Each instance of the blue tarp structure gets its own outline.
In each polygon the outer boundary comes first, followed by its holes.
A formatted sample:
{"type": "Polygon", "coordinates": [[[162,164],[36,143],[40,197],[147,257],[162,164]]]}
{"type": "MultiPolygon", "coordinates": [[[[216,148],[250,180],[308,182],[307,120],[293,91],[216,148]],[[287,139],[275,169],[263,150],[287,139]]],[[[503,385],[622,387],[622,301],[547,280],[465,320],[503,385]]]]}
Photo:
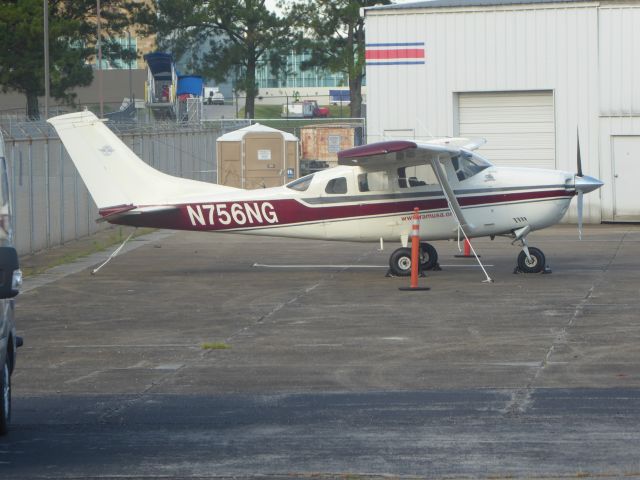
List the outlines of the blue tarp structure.
{"type": "Polygon", "coordinates": [[[349,102],[350,100],[350,91],[348,90],[329,90],[330,97],[330,101],[333,102],[349,102]]]}
{"type": "Polygon", "coordinates": [[[177,95],[190,94],[196,96],[203,97],[203,87],[204,85],[202,77],[198,75],[183,75],[178,77],[177,95]]]}
{"type": "Polygon", "coordinates": [[[145,54],[143,57],[156,80],[172,80],[172,66],[173,60],[171,54],[160,52],[145,54]]]}

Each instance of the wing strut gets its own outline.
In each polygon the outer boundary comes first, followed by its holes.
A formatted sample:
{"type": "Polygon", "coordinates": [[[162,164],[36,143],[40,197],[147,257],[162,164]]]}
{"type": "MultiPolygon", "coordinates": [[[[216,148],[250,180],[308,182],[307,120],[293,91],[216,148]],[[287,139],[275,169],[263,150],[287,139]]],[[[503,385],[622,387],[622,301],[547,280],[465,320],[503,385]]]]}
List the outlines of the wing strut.
{"type": "Polygon", "coordinates": [[[447,179],[440,160],[440,156],[438,155],[430,159],[431,164],[442,189],[449,206],[460,228],[468,228],[470,234],[473,230],[473,225],[468,224],[465,218],[461,208],[453,191],[447,179]]]}
{"type": "Polygon", "coordinates": [[[458,224],[458,231],[461,231],[465,239],[469,241],[469,245],[473,254],[486,277],[483,281],[485,283],[493,283],[492,279],[488,274],[485,268],[481,262],[476,252],[467,235],[467,228],[471,234],[474,228],[473,225],[467,223],[461,208],[453,190],[450,185],[447,179],[440,160],[440,156],[438,155],[433,158],[430,161],[437,178],[439,182],[453,216],[458,224]]]}

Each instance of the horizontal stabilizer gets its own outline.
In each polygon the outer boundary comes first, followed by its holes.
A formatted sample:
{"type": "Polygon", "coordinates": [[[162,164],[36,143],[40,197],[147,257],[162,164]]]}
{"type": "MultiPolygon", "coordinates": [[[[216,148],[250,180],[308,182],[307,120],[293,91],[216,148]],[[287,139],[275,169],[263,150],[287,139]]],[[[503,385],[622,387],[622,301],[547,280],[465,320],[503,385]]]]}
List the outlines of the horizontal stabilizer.
{"type": "Polygon", "coordinates": [[[132,205],[127,206],[113,207],[98,210],[101,217],[96,220],[96,222],[110,222],[123,217],[131,215],[139,215],[148,213],[150,214],[163,212],[178,211],[179,207],[170,205],[164,206],[158,206],[136,207],[132,205]]]}
{"type": "Polygon", "coordinates": [[[124,214],[136,208],[134,205],[121,205],[113,207],[101,208],[98,213],[102,216],[95,222],[105,222],[120,217],[124,214]]]}

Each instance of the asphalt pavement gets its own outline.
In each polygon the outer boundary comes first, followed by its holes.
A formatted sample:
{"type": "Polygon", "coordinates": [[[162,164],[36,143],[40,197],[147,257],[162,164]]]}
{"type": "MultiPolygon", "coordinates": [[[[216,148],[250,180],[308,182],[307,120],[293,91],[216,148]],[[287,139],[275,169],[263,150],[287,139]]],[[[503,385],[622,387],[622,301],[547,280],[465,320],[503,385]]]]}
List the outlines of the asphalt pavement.
{"type": "Polygon", "coordinates": [[[11,434],[0,439],[0,478],[640,478],[640,227],[632,225],[588,226],[580,243],[574,226],[560,226],[530,235],[530,244],[544,250],[553,274],[513,274],[518,250],[505,239],[479,239],[473,243],[495,282],[487,283],[473,260],[456,258],[456,242],[435,242],[443,269],[419,280],[432,290],[419,292],[399,291],[409,279],[384,277],[391,246],[380,252],[377,245],[263,238],[215,234],[158,232],[132,241],[132,247],[94,275],[88,274],[97,257],[47,273],[46,283],[33,276],[17,300],[18,331],[25,339],[14,378],[14,416],[11,434]]]}

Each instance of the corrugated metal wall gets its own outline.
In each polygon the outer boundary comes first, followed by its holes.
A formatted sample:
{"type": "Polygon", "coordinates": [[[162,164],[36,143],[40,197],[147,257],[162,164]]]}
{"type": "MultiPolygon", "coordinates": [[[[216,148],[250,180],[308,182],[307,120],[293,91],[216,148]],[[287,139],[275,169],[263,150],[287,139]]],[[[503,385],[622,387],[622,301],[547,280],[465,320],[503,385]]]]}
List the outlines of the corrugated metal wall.
{"type": "MultiPolygon", "coordinates": [[[[584,171],[597,176],[601,174],[598,161],[599,143],[598,4],[593,2],[552,4],[537,4],[518,6],[492,6],[450,10],[438,9],[374,10],[366,13],[367,44],[398,42],[425,42],[425,63],[421,65],[380,65],[367,68],[368,100],[368,142],[381,140],[386,129],[415,129],[416,138],[426,139],[432,136],[452,136],[458,133],[458,115],[457,94],[467,92],[552,91],[554,95],[556,135],[555,143],[557,168],[576,171],[576,129],[579,127],[584,171]]],[[[601,207],[598,195],[585,196],[585,219],[592,222],[600,222],[601,207]]],[[[575,205],[568,218],[575,220],[575,205]]]]}
{"type": "MultiPolygon", "coordinates": [[[[614,172],[613,138],[619,136],[640,135],[640,61],[640,5],[636,3],[600,7],[599,11],[600,95],[600,113],[599,152],[600,170],[605,186],[601,189],[602,199],[602,218],[606,221],[620,220],[616,216],[616,184],[622,175],[637,178],[640,174],[640,158],[634,171],[614,172]]],[[[640,202],[637,201],[638,209],[635,221],[640,221],[640,202]]]]}
{"type": "Polygon", "coordinates": [[[611,8],[600,7],[599,11],[600,21],[599,42],[600,64],[599,78],[600,82],[600,111],[603,116],[640,116],[640,6],[628,5],[611,8]]]}

